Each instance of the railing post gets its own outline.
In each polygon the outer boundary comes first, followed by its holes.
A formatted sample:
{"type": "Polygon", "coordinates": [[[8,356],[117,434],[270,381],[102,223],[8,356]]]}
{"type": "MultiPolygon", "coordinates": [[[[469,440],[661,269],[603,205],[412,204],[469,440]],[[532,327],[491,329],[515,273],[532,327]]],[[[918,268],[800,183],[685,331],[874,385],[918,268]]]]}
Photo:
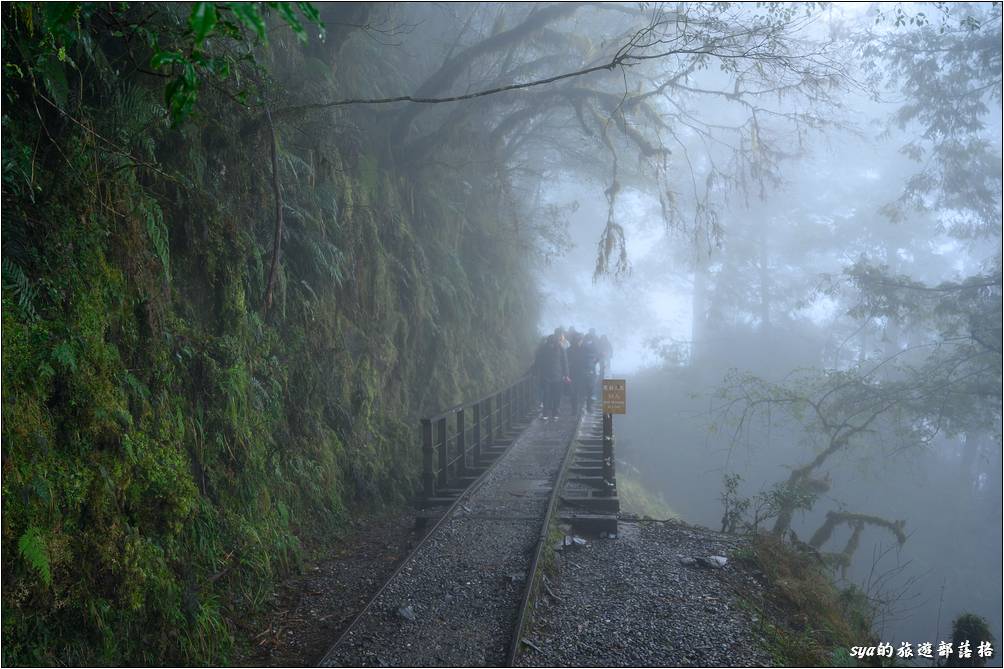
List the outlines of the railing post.
{"type": "Polygon", "coordinates": [[[495,445],[495,433],[492,429],[496,426],[492,418],[492,399],[489,398],[484,401],[487,405],[487,416],[488,422],[485,426],[485,436],[489,440],[484,443],[490,446],[495,445]]]}
{"type": "Polygon", "coordinates": [[[462,477],[466,475],[466,457],[465,413],[463,407],[456,413],[456,451],[459,458],[457,461],[456,474],[458,478],[462,477]]]}
{"type": "Polygon", "coordinates": [[[480,449],[481,443],[481,402],[477,401],[472,407],[473,428],[472,433],[472,437],[473,443],[472,447],[473,455],[473,464],[476,468],[481,466],[481,453],[480,449]]]}
{"type": "Polygon", "coordinates": [[[608,413],[603,413],[603,474],[604,488],[603,493],[608,496],[613,494],[615,485],[614,479],[613,432],[613,421],[612,414],[608,413]]]}
{"type": "Polygon", "coordinates": [[[518,382],[513,384],[511,394],[511,413],[513,422],[518,423],[520,417],[519,408],[519,385],[518,382]]]}
{"type": "Polygon", "coordinates": [[[427,500],[435,495],[435,477],[433,469],[433,452],[432,429],[431,419],[423,418],[421,421],[422,445],[423,473],[423,494],[427,500]]]}
{"type": "Polygon", "coordinates": [[[501,439],[503,428],[503,421],[501,393],[498,393],[493,396],[494,411],[493,409],[493,416],[497,415],[495,419],[495,436],[501,439]]]}
{"type": "Polygon", "coordinates": [[[516,389],[509,387],[509,430],[512,431],[512,424],[516,417],[516,389]]]}
{"type": "Polygon", "coordinates": [[[519,385],[517,384],[513,386],[512,399],[512,409],[511,407],[512,421],[517,424],[521,416],[520,409],[520,400],[519,385]]]}
{"type": "Polygon", "coordinates": [[[513,404],[512,413],[514,422],[518,422],[522,415],[521,410],[521,386],[518,382],[513,389],[513,404]]]}
{"type": "MultiPolygon", "coordinates": [[[[420,419],[422,462],[421,485],[423,498],[429,500],[444,492],[451,484],[451,477],[466,478],[471,472],[484,466],[484,449],[493,447],[506,435],[510,435],[517,426],[523,427],[523,421],[536,411],[540,390],[532,370],[507,387],[469,406],[472,420],[471,438],[467,438],[467,407],[462,405],[459,409],[436,417],[420,419]],[[456,426],[454,454],[451,454],[449,429],[456,426]],[[450,425],[448,413],[456,413],[455,425],[450,425]]],[[[605,478],[613,485],[613,469],[612,448],[606,448],[605,442],[605,478]],[[610,474],[607,478],[607,464],[610,474]]],[[[609,442],[612,447],[612,426],[609,442]]]]}
{"type": "Polygon", "coordinates": [[[522,417],[521,405],[522,401],[521,396],[521,381],[517,381],[514,385],[513,389],[514,395],[514,405],[513,410],[514,420],[519,421],[522,417]]]}
{"type": "Polygon", "coordinates": [[[513,397],[514,393],[512,387],[509,387],[506,392],[507,400],[507,431],[511,432],[513,419],[513,397]]]}
{"type": "Polygon", "coordinates": [[[508,412],[508,402],[509,388],[505,388],[500,392],[499,399],[499,414],[500,432],[504,434],[509,433],[508,412]]]}
{"type": "Polygon", "coordinates": [[[436,441],[438,453],[438,463],[439,467],[437,485],[441,488],[446,488],[448,483],[447,472],[447,464],[448,460],[447,447],[447,422],[445,416],[437,420],[436,429],[436,441]]]}

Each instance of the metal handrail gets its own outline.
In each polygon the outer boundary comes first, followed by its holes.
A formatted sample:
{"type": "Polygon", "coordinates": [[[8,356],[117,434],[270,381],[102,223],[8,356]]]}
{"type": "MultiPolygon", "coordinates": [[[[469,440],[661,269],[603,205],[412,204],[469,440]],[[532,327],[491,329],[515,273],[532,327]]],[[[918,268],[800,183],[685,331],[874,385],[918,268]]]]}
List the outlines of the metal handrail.
{"type": "Polygon", "coordinates": [[[535,404],[537,391],[534,375],[528,372],[509,386],[472,402],[460,404],[439,413],[420,420],[423,461],[422,488],[425,499],[435,497],[437,490],[449,487],[450,481],[465,478],[469,468],[480,468],[483,448],[491,447],[502,434],[511,430],[514,421],[528,414],[535,404]],[[467,422],[467,410],[473,414],[469,428],[467,422]]]}
{"type": "Polygon", "coordinates": [[[522,382],[533,379],[535,374],[531,371],[528,372],[504,389],[489,394],[477,400],[459,404],[431,416],[423,417],[426,419],[434,421],[440,418],[448,417],[463,409],[471,407],[476,404],[481,403],[517,386],[522,382]]]}

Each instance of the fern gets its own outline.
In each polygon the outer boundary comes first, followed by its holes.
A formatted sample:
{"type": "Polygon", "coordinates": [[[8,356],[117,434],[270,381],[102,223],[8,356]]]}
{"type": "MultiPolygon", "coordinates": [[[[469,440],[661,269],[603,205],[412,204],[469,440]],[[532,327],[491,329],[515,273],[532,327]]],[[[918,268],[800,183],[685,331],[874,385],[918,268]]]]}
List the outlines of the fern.
{"type": "Polygon", "coordinates": [[[316,272],[320,275],[330,279],[338,286],[342,285],[344,278],[342,270],[344,263],[344,255],[338,247],[327,241],[316,242],[312,240],[310,244],[310,250],[312,254],[316,272]]]}
{"type": "Polygon", "coordinates": [[[315,171],[313,167],[299,156],[291,152],[281,152],[280,157],[280,162],[285,162],[288,169],[293,173],[294,178],[298,183],[302,180],[309,182],[315,178],[315,171]]]}
{"type": "Polygon", "coordinates": [[[51,352],[51,359],[55,362],[59,363],[61,367],[72,372],[77,372],[77,362],[76,355],[73,348],[69,342],[64,341],[56,345],[51,352]]]}
{"type": "Polygon", "coordinates": [[[145,219],[147,235],[153,245],[156,255],[162,266],[166,279],[170,281],[169,247],[162,216],[158,210],[148,211],[145,219]]]}
{"type": "Polygon", "coordinates": [[[18,542],[19,552],[30,566],[38,572],[46,586],[51,585],[51,574],[48,550],[39,528],[32,526],[21,536],[18,542]]]}
{"type": "Polygon", "coordinates": [[[4,288],[12,292],[16,297],[18,306],[28,321],[33,322],[38,319],[38,314],[34,306],[37,293],[31,281],[18,264],[9,258],[4,258],[2,262],[2,273],[4,288]]]}
{"type": "MultiPolygon", "coordinates": [[[[150,93],[137,85],[130,83],[125,83],[116,89],[111,101],[107,108],[110,111],[106,133],[113,134],[122,145],[142,147],[146,157],[153,157],[153,135],[146,131],[150,118],[158,113],[158,107],[151,98],[150,93]]],[[[104,72],[100,66],[96,69],[102,74],[108,75],[111,71],[104,72]]]]}

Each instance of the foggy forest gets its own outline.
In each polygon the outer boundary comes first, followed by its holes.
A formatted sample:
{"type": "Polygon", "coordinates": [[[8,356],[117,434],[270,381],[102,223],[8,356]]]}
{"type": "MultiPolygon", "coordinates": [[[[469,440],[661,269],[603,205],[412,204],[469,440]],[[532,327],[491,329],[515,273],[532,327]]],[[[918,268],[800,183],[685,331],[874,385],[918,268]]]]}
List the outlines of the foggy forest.
{"type": "Polygon", "coordinates": [[[4,2],[2,13],[2,664],[23,666],[1000,666],[1002,638],[1002,7],[1000,3],[650,3],[4,2]]]}

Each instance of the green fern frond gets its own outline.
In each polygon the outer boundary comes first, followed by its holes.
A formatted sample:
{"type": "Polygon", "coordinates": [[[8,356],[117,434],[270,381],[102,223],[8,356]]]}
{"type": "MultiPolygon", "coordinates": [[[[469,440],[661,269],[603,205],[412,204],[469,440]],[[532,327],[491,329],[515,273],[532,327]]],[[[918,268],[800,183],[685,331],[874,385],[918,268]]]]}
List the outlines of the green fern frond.
{"type": "Polygon", "coordinates": [[[19,265],[9,258],[4,258],[2,262],[2,274],[4,289],[12,292],[16,297],[18,306],[28,321],[32,322],[38,319],[38,315],[34,305],[37,294],[35,287],[19,265]]]}
{"type": "Polygon", "coordinates": [[[51,572],[47,546],[38,527],[32,526],[19,539],[18,544],[19,552],[28,564],[38,572],[46,586],[51,585],[51,572]]]}
{"type": "Polygon", "coordinates": [[[64,368],[73,372],[77,372],[77,362],[76,355],[70,343],[65,341],[55,346],[52,350],[51,355],[52,360],[58,363],[64,368]]]}
{"type": "Polygon", "coordinates": [[[168,241],[166,227],[164,224],[162,214],[157,210],[152,211],[148,211],[145,219],[147,236],[148,236],[154,248],[155,253],[162,266],[166,279],[170,282],[170,259],[168,241]]]}

